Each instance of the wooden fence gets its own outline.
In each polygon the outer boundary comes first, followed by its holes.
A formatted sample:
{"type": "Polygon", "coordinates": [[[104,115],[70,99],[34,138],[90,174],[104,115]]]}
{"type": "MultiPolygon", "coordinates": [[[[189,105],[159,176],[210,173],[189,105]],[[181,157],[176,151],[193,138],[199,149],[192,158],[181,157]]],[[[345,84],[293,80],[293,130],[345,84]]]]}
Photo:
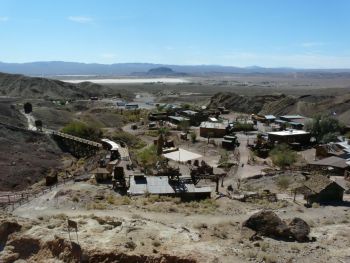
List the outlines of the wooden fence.
{"type": "Polygon", "coordinates": [[[63,185],[70,182],[74,182],[74,177],[69,177],[71,178],[63,178],[62,181],[58,182],[54,185],[43,188],[42,189],[29,192],[30,191],[16,192],[8,193],[0,195],[0,210],[11,211],[12,211],[24,204],[29,202],[34,199],[43,195],[51,191],[61,185],[63,185]]]}

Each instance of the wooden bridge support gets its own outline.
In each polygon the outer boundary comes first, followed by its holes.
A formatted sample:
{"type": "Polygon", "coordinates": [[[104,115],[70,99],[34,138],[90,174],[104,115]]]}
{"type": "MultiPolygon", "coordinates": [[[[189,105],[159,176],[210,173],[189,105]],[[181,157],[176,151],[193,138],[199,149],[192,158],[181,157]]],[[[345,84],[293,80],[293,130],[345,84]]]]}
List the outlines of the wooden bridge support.
{"type": "Polygon", "coordinates": [[[96,146],[91,145],[81,142],[67,138],[66,138],[53,134],[52,136],[62,150],[70,153],[74,156],[78,158],[89,157],[94,155],[98,152],[100,148],[96,146]]]}

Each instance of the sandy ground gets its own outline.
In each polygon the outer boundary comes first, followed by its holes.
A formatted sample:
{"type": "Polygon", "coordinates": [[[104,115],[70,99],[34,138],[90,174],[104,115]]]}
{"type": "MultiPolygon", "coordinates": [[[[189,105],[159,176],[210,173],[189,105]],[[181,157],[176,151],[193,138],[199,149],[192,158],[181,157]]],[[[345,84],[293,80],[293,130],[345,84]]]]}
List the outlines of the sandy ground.
{"type": "MultiPolygon", "coordinates": [[[[145,203],[145,199],[137,206],[139,198],[133,198],[130,203],[107,206],[103,209],[87,209],[84,202],[97,193],[111,193],[109,187],[105,185],[92,185],[88,183],[77,183],[62,186],[16,209],[13,214],[19,217],[24,217],[36,221],[35,225],[27,230],[25,234],[46,240],[51,240],[55,234],[66,239],[70,239],[65,226],[66,216],[78,223],[78,236],[80,244],[86,249],[97,249],[103,247],[104,251],[126,252],[136,254],[154,254],[154,249],[159,253],[165,253],[195,258],[200,262],[260,262],[302,262],[349,262],[350,256],[350,243],[349,226],[350,212],[348,207],[338,206],[312,208],[308,209],[295,203],[290,203],[286,206],[280,208],[276,207],[272,209],[282,218],[287,219],[298,216],[309,222],[312,228],[311,236],[316,238],[315,242],[306,243],[286,242],[265,238],[259,242],[252,242],[245,239],[240,235],[240,224],[252,214],[263,207],[250,203],[244,203],[223,198],[217,200],[217,208],[208,212],[199,212],[190,206],[184,210],[174,203],[155,202],[145,203]],[[153,211],[151,207],[168,207],[172,212],[153,211]],[[132,241],[137,247],[131,250],[125,245],[132,241]],[[77,203],[71,200],[77,193],[81,194],[77,203]]],[[[71,235],[71,240],[76,241],[76,235],[71,235]]]]}

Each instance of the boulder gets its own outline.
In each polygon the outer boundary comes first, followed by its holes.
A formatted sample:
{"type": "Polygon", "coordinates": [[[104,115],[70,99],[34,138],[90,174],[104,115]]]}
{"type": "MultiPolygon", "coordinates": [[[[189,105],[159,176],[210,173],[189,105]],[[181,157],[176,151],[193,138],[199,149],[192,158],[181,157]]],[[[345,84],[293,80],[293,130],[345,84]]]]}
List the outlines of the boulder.
{"type": "Polygon", "coordinates": [[[272,211],[263,210],[254,214],[247,220],[243,223],[243,227],[249,228],[253,230],[258,234],[263,236],[279,238],[289,238],[290,233],[288,225],[283,221],[272,211]]]}
{"type": "Polygon", "coordinates": [[[309,238],[308,236],[310,232],[310,227],[303,219],[299,218],[293,218],[291,222],[289,224],[289,229],[291,234],[293,238],[299,242],[305,242],[309,240],[309,238]]]}
{"type": "Polygon", "coordinates": [[[308,236],[310,232],[310,227],[303,219],[299,218],[293,218],[289,224],[288,224],[277,216],[273,211],[262,210],[254,214],[247,220],[242,224],[242,229],[241,233],[242,237],[246,237],[250,240],[254,240],[257,235],[280,239],[287,240],[294,240],[300,242],[304,242],[309,241],[308,236]],[[248,228],[255,231],[255,235],[250,232],[244,229],[248,228]]]}
{"type": "Polygon", "coordinates": [[[2,221],[4,222],[0,222],[0,252],[1,252],[4,246],[5,246],[9,235],[15,232],[16,232],[20,231],[22,226],[20,225],[15,221],[2,221]]]}

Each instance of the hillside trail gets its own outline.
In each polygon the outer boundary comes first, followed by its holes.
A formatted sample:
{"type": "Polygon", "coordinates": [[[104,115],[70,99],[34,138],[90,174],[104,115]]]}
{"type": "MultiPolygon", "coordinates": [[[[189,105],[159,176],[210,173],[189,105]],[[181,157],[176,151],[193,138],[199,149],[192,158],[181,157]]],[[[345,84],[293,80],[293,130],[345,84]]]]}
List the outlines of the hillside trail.
{"type": "Polygon", "coordinates": [[[246,135],[246,134],[241,133],[237,133],[237,137],[240,144],[239,149],[238,147],[240,159],[239,160],[239,164],[236,172],[236,176],[240,179],[243,179],[253,177],[253,176],[261,174],[261,173],[263,169],[269,167],[266,165],[261,165],[253,164],[255,165],[250,164],[251,153],[248,147],[247,146],[248,140],[252,141],[255,137],[246,135]]]}
{"type": "Polygon", "coordinates": [[[26,114],[23,110],[19,111],[23,114],[27,121],[27,129],[30,130],[35,131],[37,130],[35,124],[35,119],[32,113],[26,114]]]}

